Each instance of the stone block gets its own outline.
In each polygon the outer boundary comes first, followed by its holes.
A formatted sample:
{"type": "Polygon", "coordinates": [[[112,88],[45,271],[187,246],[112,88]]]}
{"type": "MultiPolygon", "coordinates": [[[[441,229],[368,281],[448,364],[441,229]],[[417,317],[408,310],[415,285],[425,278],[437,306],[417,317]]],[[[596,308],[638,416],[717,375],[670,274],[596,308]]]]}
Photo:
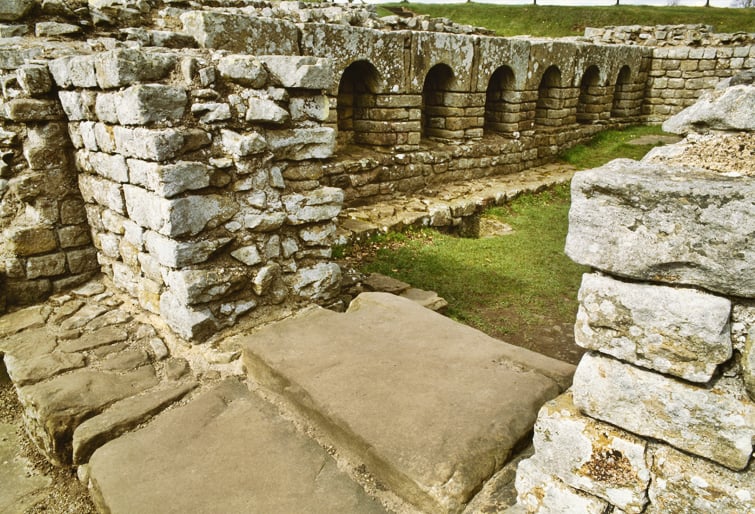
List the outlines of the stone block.
{"type": "MultiPolygon", "coordinates": [[[[164,129],[130,128],[115,125],[113,132],[117,151],[124,156],[153,161],[163,161],[174,158],[183,151],[187,142],[186,133],[172,128],[164,129]]],[[[209,135],[204,133],[207,138],[209,144],[209,135]]]]}
{"type": "Polygon", "coordinates": [[[97,81],[101,88],[106,89],[128,86],[140,82],[147,82],[160,80],[168,75],[177,62],[177,56],[170,54],[131,48],[120,48],[115,50],[99,53],[94,56],[94,64],[97,81]]]}
{"type": "Polygon", "coordinates": [[[337,295],[340,290],[341,270],[337,264],[332,263],[319,263],[313,266],[299,269],[294,275],[291,283],[294,293],[300,297],[314,300],[332,298],[337,295]]]}
{"type": "Polygon", "coordinates": [[[193,115],[201,115],[200,122],[205,123],[210,123],[228,120],[231,119],[232,115],[230,105],[226,103],[209,102],[207,103],[198,103],[192,104],[191,111],[193,115]]]}
{"type": "Polygon", "coordinates": [[[516,478],[517,502],[530,512],[553,514],[560,513],[603,514],[609,510],[609,504],[598,498],[573,489],[565,484],[557,478],[538,468],[537,464],[531,458],[520,462],[517,468],[516,478]]]}
{"type": "MultiPolygon", "coordinates": [[[[114,131],[114,127],[111,126],[104,123],[95,123],[92,130],[98,150],[109,153],[116,153],[116,145],[114,131]]],[[[101,95],[98,95],[98,101],[99,99],[101,95]]]]}
{"type": "Polygon", "coordinates": [[[69,121],[92,120],[96,120],[95,108],[96,96],[93,92],[85,91],[68,91],[62,90],[57,93],[63,109],[69,121]]]}
{"type": "Polygon", "coordinates": [[[622,282],[599,274],[584,274],[579,294],[580,305],[575,326],[575,340],[580,347],[604,353],[636,365],[696,382],[708,382],[719,365],[729,359],[732,354],[730,327],[731,301],[693,289],[622,282]]]}
{"type": "Polygon", "coordinates": [[[298,193],[281,197],[286,209],[288,222],[295,225],[313,222],[325,221],[336,217],[340,212],[344,199],[344,191],[338,188],[326,187],[317,189],[306,194],[298,193]]]}
{"type": "Polygon", "coordinates": [[[82,196],[85,202],[98,204],[104,206],[121,214],[126,214],[126,207],[121,188],[118,184],[103,178],[86,174],[80,174],[78,178],[79,186],[82,196]]]}
{"type": "Polygon", "coordinates": [[[28,227],[20,226],[11,226],[5,230],[3,235],[7,245],[8,250],[17,256],[21,257],[45,253],[53,250],[57,248],[57,243],[54,230],[50,227],[44,226],[32,226],[28,227]]]}
{"type": "Polygon", "coordinates": [[[566,242],[566,253],[578,263],[592,266],[600,270],[636,279],[700,286],[711,291],[743,297],[755,297],[755,247],[750,242],[755,226],[755,179],[751,177],[728,177],[716,173],[671,166],[660,168],[655,164],[619,159],[599,168],[577,173],[572,182],[572,200],[569,231],[566,242]]]}
{"type": "Polygon", "coordinates": [[[147,231],[144,235],[144,240],[145,246],[149,253],[157,259],[162,265],[174,268],[181,268],[189,265],[198,264],[205,261],[216,251],[230,242],[233,238],[224,238],[195,241],[178,241],[161,235],[152,231],[147,231]]]}
{"type": "Polygon", "coordinates": [[[4,0],[0,7],[0,21],[14,21],[22,19],[32,8],[35,4],[35,0],[4,0]]]}
{"type": "Polygon", "coordinates": [[[332,127],[318,127],[316,128],[300,128],[288,130],[270,130],[266,131],[267,142],[270,149],[280,159],[298,160],[317,159],[324,159],[329,157],[335,152],[336,132],[332,127]]]}
{"type": "Polygon", "coordinates": [[[48,65],[51,73],[56,84],[61,88],[77,87],[82,88],[96,88],[98,85],[95,71],[93,55],[76,55],[63,57],[50,61],[48,65]]]}
{"type": "Polygon", "coordinates": [[[132,86],[119,93],[116,105],[117,116],[120,124],[127,125],[143,125],[154,122],[171,121],[180,119],[184,113],[187,101],[186,90],[181,87],[153,84],[140,85],[132,86]]]}
{"type": "Polygon", "coordinates": [[[259,122],[275,124],[279,125],[287,122],[290,118],[289,112],[274,101],[267,98],[251,97],[248,102],[248,106],[245,117],[246,121],[253,122],[259,122]]]}
{"type": "Polygon", "coordinates": [[[40,256],[32,256],[27,259],[26,268],[26,274],[27,278],[32,279],[43,277],[49,277],[63,274],[66,270],[66,257],[64,252],[40,256]]]}
{"type": "Polygon", "coordinates": [[[232,55],[223,57],[219,61],[217,67],[222,77],[250,88],[260,89],[264,86],[268,78],[267,72],[262,64],[256,57],[248,55],[232,55]]]}
{"type": "Polygon", "coordinates": [[[195,235],[207,228],[213,228],[231,218],[239,210],[239,205],[231,198],[221,195],[188,196],[176,199],[166,199],[136,186],[124,185],[124,190],[127,209],[130,218],[143,227],[148,228],[166,236],[173,237],[185,235],[195,235]]]}
{"type": "MultiPolygon", "coordinates": [[[[295,97],[290,100],[290,110],[292,118],[296,121],[306,120],[327,121],[330,110],[328,98],[322,95],[307,97],[295,97]]],[[[401,111],[399,108],[395,111],[401,111]]]]}
{"type": "Polygon", "coordinates": [[[646,442],[642,439],[612,426],[582,415],[573,403],[571,393],[567,392],[546,404],[540,409],[535,427],[533,443],[536,451],[533,461],[538,467],[557,477],[566,484],[576,489],[598,497],[626,512],[639,513],[643,511],[648,501],[646,490],[651,477],[646,462],[646,442]]]}
{"type": "Polygon", "coordinates": [[[119,93],[98,93],[96,97],[95,106],[95,113],[98,120],[104,122],[114,124],[119,123],[118,112],[117,113],[118,107],[119,93]]]}
{"type": "Polygon", "coordinates": [[[663,131],[685,135],[692,132],[706,132],[710,130],[735,131],[755,131],[755,121],[750,113],[755,112],[755,85],[739,85],[702,94],[698,102],[670,118],[663,123],[663,131]]]}
{"type": "Polygon", "coordinates": [[[211,178],[215,169],[208,165],[200,162],[180,161],[174,164],[167,164],[163,165],[151,162],[134,159],[128,159],[128,166],[130,171],[131,183],[143,186],[166,198],[170,198],[186,191],[201,189],[210,185],[211,178]]]}
{"type": "Polygon", "coordinates": [[[335,77],[331,62],[327,59],[314,57],[289,55],[264,55],[258,57],[264,64],[268,70],[273,81],[286,88],[297,88],[319,90],[329,89],[333,84],[335,77]]]}
{"type": "Polygon", "coordinates": [[[99,269],[99,265],[97,261],[97,251],[93,248],[85,248],[83,249],[71,250],[66,252],[66,256],[68,267],[70,272],[76,274],[83,273],[91,271],[95,271],[99,269]]]}
{"type": "Polygon", "coordinates": [[[189,11],[181,14],[180,18],[183,24],[183,32],[192,35],[201,47],[226,50],[233,52],[254,55],[274,54],[279,55],[294,55],[299,53],[298,44],[299,34],[296,25],[287,21],[264,17],[255,17],[243,14],[202,11],[189,11]]]}
{"type": "Polygon", "coordinates": [[[585,414],[637,434],[661,440],[689,453],[703,457],[735,470],[745,469],[750,459],[755,438],[755,404],[748,398],[740,379],[724,377],[716,379],[707,387],[701,387],[638,368],[598,354],[585,354],[575,372],[573,390],[574,402],[585,414]]]}
{"type": "Polygon", "coordinates": [[[203,341],[216,332],[218,327],[216,319],[210,310],[206,308],[192,308],[181,302],[179,298],[169,289],[160,295],[160,314],[167,323],[177,334],[185,339],[195,341],[203,341]]]}
{"type": "Polygon", "coordinates": [[[217,300],[238,290],[249,286],[251,277],[246,268],[238,268],[225,267],[212,269],[186,269],[167,272],[165,283],[171,290],[175,298],[183,304],[188,305],[193,305],[217,300]]]}
{"type": "Polygon", "coordinates": [[[245,134],[241,134],[233,131],[221,129],[221,140],[224,151],[236,157],[244,157],[261,153],[267,149],[267,143],[264,137],[257,132],[253,132],[245,134]]]}
{"type": "Polygon", "coordinates": [[[43,95],[49,93],[52,88],[52,78],[46,65],[28,64],[19,68],[16,72],[17,81],[25,93],[31,96],[43,95]]]}
{"type": "Polygon", "coordinates": [[[651,512],[655,514],[678,512],[739,513],[755,513],[755,470],[750,469],[737,473],[702,459],[692,457],[665,445],[655,444],[651,446],[653,479],[650,485],[649,492],[652,503],[651,512]]]}
{"type": "Polygon", "coordinates": [[[3,106],[3,116],[11,121],[20,122],[28,122],[51,121],[64,119],[65,113],[58,102],[50,100],[21,98],[17,98],[5,102],[3,106]]]}
{"type": "Polygon", "coordinates": [[[235,259],[249,266],[253,266],[262,262],[262,258],[256,246],[254,245],[247,245],[239,248],[231,252],[231,256],[235,259]]]}
{"type": "MultiPolygon", "coordinates": [[[[40,170],[59,169],[64,167],[68,164],[67,151],[69,149],[67,128],[65,123],[48,123],[36,124],[28,128],[23,150],[24,156],[30,168],[34,170],[40,170]]],[[[48,187],[53,176],[51,172],[48,176],[48,187]]]]}
{"type": "Polygon", "coordinates": [[[62,227],[58,229],[58,238],[61,248],[68,248],[86,245],[91,241],[88,227],[85,223],[81,225],[73,225],[62,227]]]}
{"type": "Polygon", "coordinates": [[[99,175],[112,181],[122,183],[129,182],[129,178],[128,167],[125,158],[121,155],[115,154],[115,155],[99,152],[91,152],[84,156],[88,160],[92,170],[99,175]]]}

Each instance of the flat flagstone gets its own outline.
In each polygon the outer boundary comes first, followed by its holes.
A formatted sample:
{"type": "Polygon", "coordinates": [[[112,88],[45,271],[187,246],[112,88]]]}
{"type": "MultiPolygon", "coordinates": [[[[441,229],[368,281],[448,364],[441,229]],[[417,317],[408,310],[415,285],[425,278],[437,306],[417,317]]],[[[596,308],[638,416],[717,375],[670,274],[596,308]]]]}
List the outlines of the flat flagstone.
{"type": "Polygon", "coordinates": [[[374,476],[412,504],[428,512],[459,512],[481,484],[506,463],[515,445],[527,435],[534,424],[539,407],[569,386],[574,366],[501,342],[431,311],[407,299],[384,293],[364,293],[357,298],[345,315],[323,310],[313,310],[242,338],[245,363],[253,379],[289,399],[301,412],[311,415],[334,440],[360,456],[374,476]]]}
{"type": "Polygon", "coordinates": [[[89,461],[92,498],[101,512],[119,513],[162,514],[199,512],[286,514],[296,513],[319,514],[379,514],[387,511],[337,468],[335,461],[315,442],[299,433],[268,404],[257,398],[240,382],[229,380],[191,399],[186,405],[165,412],[144,428],[125,435],[99,448],[89,461]]]}
{"type": "Polygon", "coordinates": [[[46,488],[51,485],[52,479],[46,476],[40,475],[32,471],[32,464],[26,459],[18,455],[17,449],[21,442],[17,434],[15,424],[5,423],[0,423],[0,512],[7,514],[21,514],[26,512],[47,492],[46,488]]]}

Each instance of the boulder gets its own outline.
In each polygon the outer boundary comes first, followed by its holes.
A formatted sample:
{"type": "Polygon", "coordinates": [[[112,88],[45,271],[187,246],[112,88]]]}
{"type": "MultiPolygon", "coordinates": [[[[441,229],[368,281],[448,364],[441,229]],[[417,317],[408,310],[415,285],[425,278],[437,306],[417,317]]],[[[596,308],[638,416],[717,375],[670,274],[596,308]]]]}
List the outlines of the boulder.
{"type": "Polygon", "coordinates": [[[704,93],[696,103],[666,120],[663,124],[663,131],[684,135],[694,132],[705,133],[709,131],[755,131],[755,119],[752,115],[755,110],[755,86],[742,84],[733,86],[725,89],[704,93]]]}

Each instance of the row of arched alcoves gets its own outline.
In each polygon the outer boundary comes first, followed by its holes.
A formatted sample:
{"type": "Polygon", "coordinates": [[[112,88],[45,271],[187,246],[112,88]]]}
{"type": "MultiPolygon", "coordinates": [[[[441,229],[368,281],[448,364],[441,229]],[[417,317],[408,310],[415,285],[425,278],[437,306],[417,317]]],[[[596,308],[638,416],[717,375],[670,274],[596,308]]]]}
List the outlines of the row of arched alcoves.
{"type": "Polygon", "coordinates": [[[337,115],[339,132],[352,134],[354,140],[365,144],[386,144],[383,139],[371,141],[371,133],[378,122],[386,125],[402,123],[408,131],[415,127],[422,138],[438,136],[456,135],[460,138],[469,138],[469,134],[499,134],[506,135],[529,130],[548,132],[573,123],[588,124],[622,120],[640,113],[642,100],[641,90],[632,81],[632,71],[628,65],[621,67],[615,77],[604,77],[596,64],[586,68],[577,86],[565,80],[558,66],[553,65],[545,69],[541,76],[537,90],[529,91],[517,90],[515,71],[509,66],[501,66],[491,75],[485,93],[462,93],[454,90],[454,73],[450,66],[436,63],[425,75],[420,104],[394,102],[389,105],[395,109],[380,109],[380,92],[381,78],[376,68],[367,60],[358,60],[346,67],[341,76],[337,94],[337,115]]]}

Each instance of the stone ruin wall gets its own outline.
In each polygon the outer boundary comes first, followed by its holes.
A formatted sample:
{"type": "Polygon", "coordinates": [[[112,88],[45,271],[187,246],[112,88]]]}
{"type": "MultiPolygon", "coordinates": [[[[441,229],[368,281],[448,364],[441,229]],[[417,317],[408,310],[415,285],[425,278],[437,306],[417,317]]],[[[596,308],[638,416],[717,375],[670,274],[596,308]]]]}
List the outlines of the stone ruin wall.
{"type": "Polygon", "coordinates": [[[667,121],[663,128],[689,136],[682,143],[655,149],[640,162],[620,159],[596,169],[577,173],[572,182],[572,204],[566,252],[574,261],[594,268],[582,277],[575,331],[576,343],[588,351],[577,366],[571,391],[542,407],[534,431],[535,456],[519,464],[516,481],[519,505],[529,512],[620,512],[637,513],[698,512],[755,512],[755,466],[752,461],[755,438],[755,145],[752,109],[755,86],[743,84],[723,89],[667,121]]]}
{"type": "Polygon", "coordinates": [[[3,73],[1,211],[5,304],[29,304],[102,271],[150,312],[160,313],[178,334],[188,339],[201,340],[256,308],[295,299],[327,301],[337,291],[339,267],[329,262],[341,205],[365,203],[447,182],[517,171],[552,160],[560,151],[607,127],[643,122],[649,75],[656,67],[651,47],[586,43],[582,41],[491,37],[475,29],[443,22],[381,20],[365,8],[227,1],[203,7],[184,3],[115,2],[106,9],[88,4],[91,22],[81,13],[67,16],[53,9],[35,7],[1,29],[0,64],[3,73]],[[61,22],[82,19],[76,26],[61,22]]]}

